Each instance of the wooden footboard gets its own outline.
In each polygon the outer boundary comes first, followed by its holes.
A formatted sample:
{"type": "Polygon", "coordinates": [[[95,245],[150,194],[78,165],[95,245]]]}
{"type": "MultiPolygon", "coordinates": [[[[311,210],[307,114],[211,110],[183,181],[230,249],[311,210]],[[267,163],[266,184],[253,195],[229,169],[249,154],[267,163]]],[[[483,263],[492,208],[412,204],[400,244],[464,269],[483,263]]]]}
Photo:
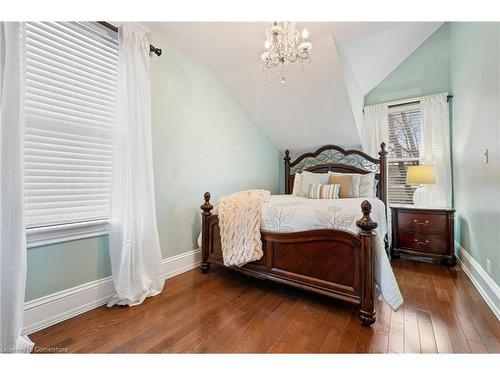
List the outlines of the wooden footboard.
{"type": "MultiPolygon", "coordinates": [[[[374,248],[375,235],[373,231],[378,225],[370,219],[371,205],[367,200],[360,205],[364,216],[356,223],[360,231],[357,235],[343,230],[325,229],[288,233],[261,232],[264,255],[261,259],[241,267],[232,267],[236,270],[259,278],[271,280],[360,305],[360,321],[368,327],[375,322],[374,297],[374,248]]],[[[211,215],[210,193],[205,193],[205,202],[202,206],[202,256],[201,271],[208,272],[210,268],[210,263],[223,264],[218,215],[211,215]]]]}

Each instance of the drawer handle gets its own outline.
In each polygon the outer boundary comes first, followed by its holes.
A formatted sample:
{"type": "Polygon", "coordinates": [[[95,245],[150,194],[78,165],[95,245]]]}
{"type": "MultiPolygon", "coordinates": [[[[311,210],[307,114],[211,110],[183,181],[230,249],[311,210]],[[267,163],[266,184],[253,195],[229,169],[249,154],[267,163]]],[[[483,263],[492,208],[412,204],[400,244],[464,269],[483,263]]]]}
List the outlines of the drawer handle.
{"type": "Polygon", "coordinates": [[[424,222],[418,222],[415,218],[413,222],[419,225],[425,225],[429,224],[429,220],[425,220],[424,222]]]}
{"type": "Polygon", "coordinates": [[[428,246],[429,242],[428,240],[425,240],[425,242],[423,241],[419,241],[418,239],[414,239],[414,242],[418,245],[424,246],[428,246]]]}

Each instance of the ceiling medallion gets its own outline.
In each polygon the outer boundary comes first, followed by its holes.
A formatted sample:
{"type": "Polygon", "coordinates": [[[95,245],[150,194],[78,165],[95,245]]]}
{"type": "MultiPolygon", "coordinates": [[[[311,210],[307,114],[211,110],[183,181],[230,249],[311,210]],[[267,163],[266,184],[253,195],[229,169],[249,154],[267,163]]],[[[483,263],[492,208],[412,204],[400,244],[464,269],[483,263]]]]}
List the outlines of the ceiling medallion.
{"type": "Polygon", "coordinates": [[[274,22],[273,26],[266,30],[266,40],[264,45],[265,51],[261,54],[261,58],[264,62],[264,71],[269,73],[270,80],[273,72],[279,74],[281,83],[286,83],[285,70],[286,66],[291,63],[301,63],[301,76],[304,76],[304,65],[310,62],[310,53],[312,45],[308,38],[308,31],[304,28],[301,33],[299,42],[299,33],[295,22],[274,22]]]}

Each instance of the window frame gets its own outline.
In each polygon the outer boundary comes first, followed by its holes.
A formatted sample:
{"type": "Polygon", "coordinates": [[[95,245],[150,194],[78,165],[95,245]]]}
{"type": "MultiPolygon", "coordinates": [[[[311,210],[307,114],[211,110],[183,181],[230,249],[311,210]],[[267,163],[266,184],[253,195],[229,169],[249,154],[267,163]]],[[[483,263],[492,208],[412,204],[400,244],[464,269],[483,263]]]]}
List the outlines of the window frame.
{"type": "Polygon", "coordinates": [[[109,219],[105,220],[85,221],[82,222],[41,227],[30,228],[26,229],[26,239],[27,247],[31,248],[64,242],[101,236],[109,234],[109,219]]]}
{"type": "MultiPolygon", "coordinates": [[[[25,227],[26,233],[26,244],[27,248],[32,248],[54,244],[76,240],[95,237],[104,236],[109,234],[109,230],[110,216],[106,218],[98,219],[93,219],[49,225],[44,225],[33,227],[25,227]]],[[[109,30],[95,22],[88,22],[88,26],[106,34],[112,35],[109,30]]],[[[25,53],[26,42],[20,43],[20,52],[23,57],[25,53]]],[[[23,30],[23,39],[26,31],[23,30]]],[[[110,206],[111,204],[111,196],[110,198],[110,206]]],[[[23,28],[26,26],[23,24],[23,28]]]]}

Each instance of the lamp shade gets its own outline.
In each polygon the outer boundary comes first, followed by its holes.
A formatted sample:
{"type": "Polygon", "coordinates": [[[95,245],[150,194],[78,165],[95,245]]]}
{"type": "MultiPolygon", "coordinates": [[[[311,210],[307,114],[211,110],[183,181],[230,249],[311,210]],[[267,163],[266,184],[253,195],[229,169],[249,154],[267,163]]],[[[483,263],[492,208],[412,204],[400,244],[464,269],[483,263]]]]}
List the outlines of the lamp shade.
{"type": "Polygon", "coordinates": [[[407,172],[406,183],[410,185],[429,184],[436,184],[436,178],[434,168],[432,165],[419,165],[417,166],[409,166],[407,172]]]}

